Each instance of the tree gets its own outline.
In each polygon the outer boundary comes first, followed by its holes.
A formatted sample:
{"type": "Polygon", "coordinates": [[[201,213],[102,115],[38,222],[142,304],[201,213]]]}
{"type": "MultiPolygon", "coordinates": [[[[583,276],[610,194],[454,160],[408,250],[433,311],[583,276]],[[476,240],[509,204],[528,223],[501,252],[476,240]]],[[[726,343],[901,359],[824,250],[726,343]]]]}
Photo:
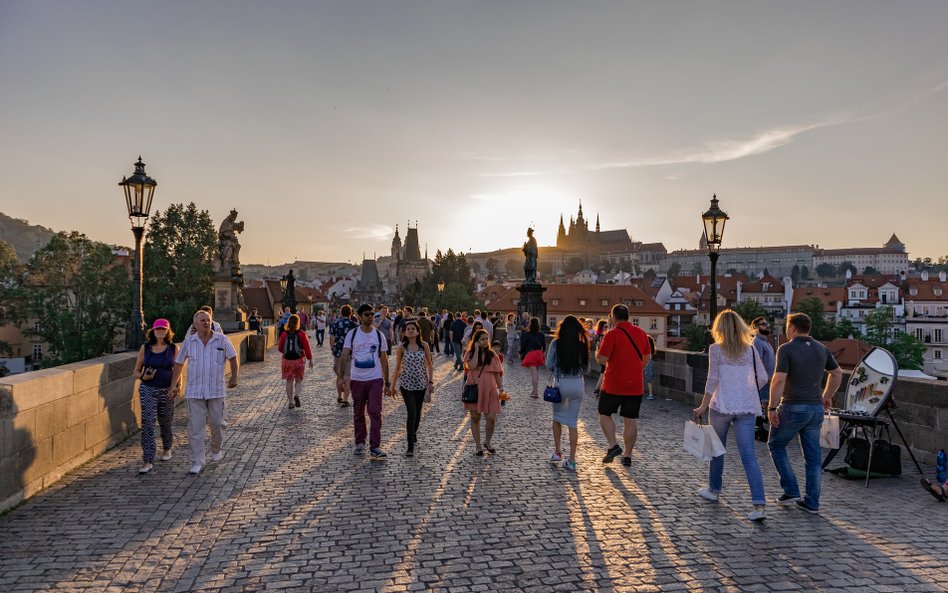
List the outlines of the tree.
{"type": "Polygon", "coordinates": [[[515,258],[508,258],[506,261],[505,268],[508,275],[516,277],[517,276],[522,275],[522,267],[518,263],[515,258]]]}
{"type": "Polygon", "coordinates": [[[49,356],[43,359],[43,366],[53,366],[97,357],[112,352],[118,336],[122,333],[131,309],[131,283],[129,270],[115,260],[110,246],[89,240],[85,235],[75,232],[68,234],[62,232],[53,236],[47,245],[35,253],[27,264],[25,276],[18,292],[16,317],[20,323],[36,323],[23,333],[42,338],[49,346],[49,356]]]}
{"type": "Polygon", "coordinates": [[[685,327],[681,334],[687,338],[686,348],[691,351],[700,352],[705,351],[708,347],[710,343],[708,330],[708,326],[700,324],[692,324],[685,327]]]}
{"type": "Polygon", "coordinates": [[[848,270],[852,275],[857,275],[858,271],[854,264],[848,261],[841,263],[838,269],[838,275],[845,276],[848,270]]]}
{"type": "Polygon", "coordinates": [[[924,344],[913,336],[904,332],[896,332],[896,335],[888,348],[896,359],[899,368],[921,370],[924,364],[924,356],[926,349],[924,344]]]}
{"type": "Polygon", "coordinates": [[[185,206],[181,204],[172,204],[163,213],[159,211],[152,215],[143,250],[143,311],[147,320],[163,317],[169,319],[175,332],[183,332],[190,324],[194,311],[204,305],[213,305],[213,263],[217,255],[217,234],[208,210],[198,210],[193,202],[185,206]]]}
{"type": "Polygon", "coordinates": [[[863,271],[864,276],[865,275],[877,275],[882,274],[875,267],[871,266],[866,266],[863,271]]]}
{"type": "Polygon", "coordinates": [[[809,280],[810,278],[810,272],[809,267],[805,265],[800,268],[800,279],[803,280],[809,280]]]}
{"type": "MultiPolygon", "coordinates": [[[[13,245],[0,239],[0,326],[5,325],[13,321],[13,307],[16,296],[16,289],[22,267],[19,263],[13,245]]],[[[12,354],[9,344],[0,340],[0,354],[12,354]]]]}
{"type": "Polygon", "coordinates": [[[654,282],[657,277],[657,274],[653,268],[650,268],[645,271],[643,278],[649,282],[654,282]]]}
{"type": "Polygon", "coordinates": [[[791,271],[791,279],[794,284],[798,283],[800,279],[801,275],[800,269],[799,265],[794,265],[791,271]]]}
{"type": "Polygon", "coordinates": [[[828,278],[837,276],[837,267],[832,264],[828,263],[820,263],[816,268],[816,272],[819,277],[824,278],[828,278]]]}
{"type": "Polygon", "coordinates": [[[741,303],[734,306],[733,310],[741,316],[745,323],[749,324],[755,319],[759,317],[766,317],[772,325],[773,321],[772,317],[757,301],[751,300],[746,300],[741,303]]]}
{"type": "Polygon", "coordinates": [[[584,266],[585,266],[584,261],[581,257],[575,256],[570,257],[566,264],[565,271],[566,274],[570,275],[578,273],[583,270],[584,266]]]}
{"type": "Polygon", "coordinates": [[[680,274],[681,270],[681,266],[679,262],[673,262],[669,267],[667,271],[667,277],[676,277],[680,274]]]}
{"type": "Polygon", "coordinates": [[[866,341],[873,345],[887,349],[893,354],[900,368],[907,369],[922,369],[924,361],[925,345],[913,336],[898,330],[894,323],[894,307],[886,305],[875,309],[865,316],[866,336],[866,341]]]}
{"type": "Polygon", "coordinates": [[[793,312],[799,312],[807,314],[810,318],[812,323],[811,336],[818,340],[831,340],[836,338],[836,328],[827,321],[824,310],[824,304],[822,300],[817,297],[806,297],[797,302],[793,307],[793,312]]]}
{"type": "Polygon", "coordinates": [[[491,257],[486,260],[485,267],[489,275],[496,275],[499,270],[499,265],[497,261],[494,257],[491,257]]]}

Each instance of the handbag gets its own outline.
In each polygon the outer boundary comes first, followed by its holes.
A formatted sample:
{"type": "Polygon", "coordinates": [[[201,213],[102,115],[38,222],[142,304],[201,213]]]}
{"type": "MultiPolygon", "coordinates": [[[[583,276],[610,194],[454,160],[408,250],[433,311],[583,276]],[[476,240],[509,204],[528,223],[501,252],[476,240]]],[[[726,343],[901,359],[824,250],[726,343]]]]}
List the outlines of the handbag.
{"type": "MultiPolygon", "coordinates": [[[[901,447],[887,440],[879,439],[873,441],[871,467],[869,461],[869,441],[864,438],[849,438],[847,445],[847,452],[845,458],[846,464],[853,469],[873,473],[895,476],[901,475],[901,447]]],[[[890,438],[888,426],[885,426],[886,438],[890,438]]]]}
{"type": "Polygon", "coordinates": [[[703,425],[692,421],[686,421],[684,431],[684,450],[702,461],[708,462],[713,458],[724,454],[726,450],[713,428],[710,424],[703,425]]]}
{"type": "Polygon", "coordinates": [[[551,374],[551,381],[544,390],[543,395],[543,400],[552,403],[560,403],[562,400],[562,396],[558,384],[558,368],[556,374],[551,374]]]}
{"type": "Polygon", "coordinates": [[[827,415],[824,416],[820,432],[820,446],[824,448],[833,449],[839,449],[840,445],[840,435],[839,416],[827,415]]]}
{"type": "Polygon", "coordinates": [[[462,391],[461,401],[464,403],[478,403],[478,387],[477,380],[478,382],[483,371],[484,367],[482,366],[477,378],[473,384],[465,384],[462,391]]]}

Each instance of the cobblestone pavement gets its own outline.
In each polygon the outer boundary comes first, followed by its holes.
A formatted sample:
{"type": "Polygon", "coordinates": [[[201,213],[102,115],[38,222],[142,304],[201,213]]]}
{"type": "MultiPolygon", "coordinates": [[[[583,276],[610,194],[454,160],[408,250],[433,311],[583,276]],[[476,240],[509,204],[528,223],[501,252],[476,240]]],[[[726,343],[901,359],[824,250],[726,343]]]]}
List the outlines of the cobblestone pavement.
{"type": "MultiPolygon", "coordinates": [[[[529,375],[511,364],[506,383],[514,398],[499,417],[494,456],[477,459],[459,399],[459,378],[443,356],[437,357],[437,394],[422,420],[416,458],[404,458],[404,405],[387,401],[384,407],[383,445],[390,458],[380,463],[352,455],[351,409],[336,408],[327,348],[319,350],[316,371],[307,374],[303,409],[287,411],[277,358],[244,367],[241,386],[229,395],[225,458],[196,477],[187,474],[185,408],[177,410],[176,435],[181,441],[174,457],[143,477],[136,474],[141,450],[135,438],[67,476],[59,484],[0,518],[0,591],[493,591],[946,591],[948,544],[944,531],[948,508],[922,492],[908,464],[903,479],[875,480],[869,488],[825,474],[822,515],[770,505],[763,525],[745,520],[751,503],[736,450],[728,453],[722,502],[709,504],[695,497],[708,468],[681,450],[681,434],[690,408],[673,401],[644,401],[633,467],[600,464],[605,441],[598,427],[594,397],[586,396],[581,413],[579,469],[575,475],[547,462],[551,449],[549,404],[528,397],[529,375]]],[[[770,500],[781,492],[764,444],[756,444],[770,500]]]]}

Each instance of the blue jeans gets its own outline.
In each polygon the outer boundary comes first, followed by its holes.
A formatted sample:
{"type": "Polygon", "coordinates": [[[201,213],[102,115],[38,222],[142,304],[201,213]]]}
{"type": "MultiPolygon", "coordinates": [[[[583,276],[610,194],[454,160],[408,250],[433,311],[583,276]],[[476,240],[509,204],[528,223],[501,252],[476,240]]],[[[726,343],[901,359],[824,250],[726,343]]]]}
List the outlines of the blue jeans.
{"type": "Polygon", "coordinates": [[[768,444],[775,467],[780,476],[780,482],[785,495],[796,497],[800,497],[800,489],[794,472],[788,458],[786,447],[793,438],[798,435],[805,463],[806,491],[804,502],[809,508],[819,509],[819,502],[822,470],[821,466],[820,429],[823,421],[824,409],[820,404],[782,404],[777,411],[780,425],[771,429],[768,444]]]}
{"type": "MultiPolygon", "coordinates": [[[[737,415],[723,414],[711,409],[710,414],[710,423],[723,444],[726,446],[729,428],[733,424],[735,437],[740,457],[744,468],[754,505],[762,505],[766,504],[762,474],[756,457],[754,439],[756,415],[752,414],[741,414],[737,415]]],[[[709,482],[709,490],[716,493],[722,489],[724,462],[724,454],[711,459],[709,482]]]]}
{"type": "Polygon", "coordinates": [[[453,342],[453,351],[456,358],[455,366],[459,368],[463,366],[462,359],[462,346],[460,342],[453,342]]]}

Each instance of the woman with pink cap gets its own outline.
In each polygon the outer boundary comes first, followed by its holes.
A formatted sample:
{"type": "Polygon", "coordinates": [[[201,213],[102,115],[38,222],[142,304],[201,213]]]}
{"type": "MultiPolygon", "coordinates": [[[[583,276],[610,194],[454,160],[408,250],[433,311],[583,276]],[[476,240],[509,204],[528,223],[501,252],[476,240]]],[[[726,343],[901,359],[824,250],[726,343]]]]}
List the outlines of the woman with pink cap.
{"type": "Polygon", "coordinates": [[[142,422],[141,435],[141,443],[143,451],[143,464],[139,470],[141,474],[151,472],[156,453],[155,432],[156,417],[160,427],[163,449],[161,460],[166,461],[172,458],[173,438],[172,427],[174,411],[174,397],[171,391],[172,372],[177,348],[173,343],[174,334],[167,319],[156,319],[146,334],[146,343],[140,349],[136,362],[134,376],[140,380],[139,389],[142,422]]]}

